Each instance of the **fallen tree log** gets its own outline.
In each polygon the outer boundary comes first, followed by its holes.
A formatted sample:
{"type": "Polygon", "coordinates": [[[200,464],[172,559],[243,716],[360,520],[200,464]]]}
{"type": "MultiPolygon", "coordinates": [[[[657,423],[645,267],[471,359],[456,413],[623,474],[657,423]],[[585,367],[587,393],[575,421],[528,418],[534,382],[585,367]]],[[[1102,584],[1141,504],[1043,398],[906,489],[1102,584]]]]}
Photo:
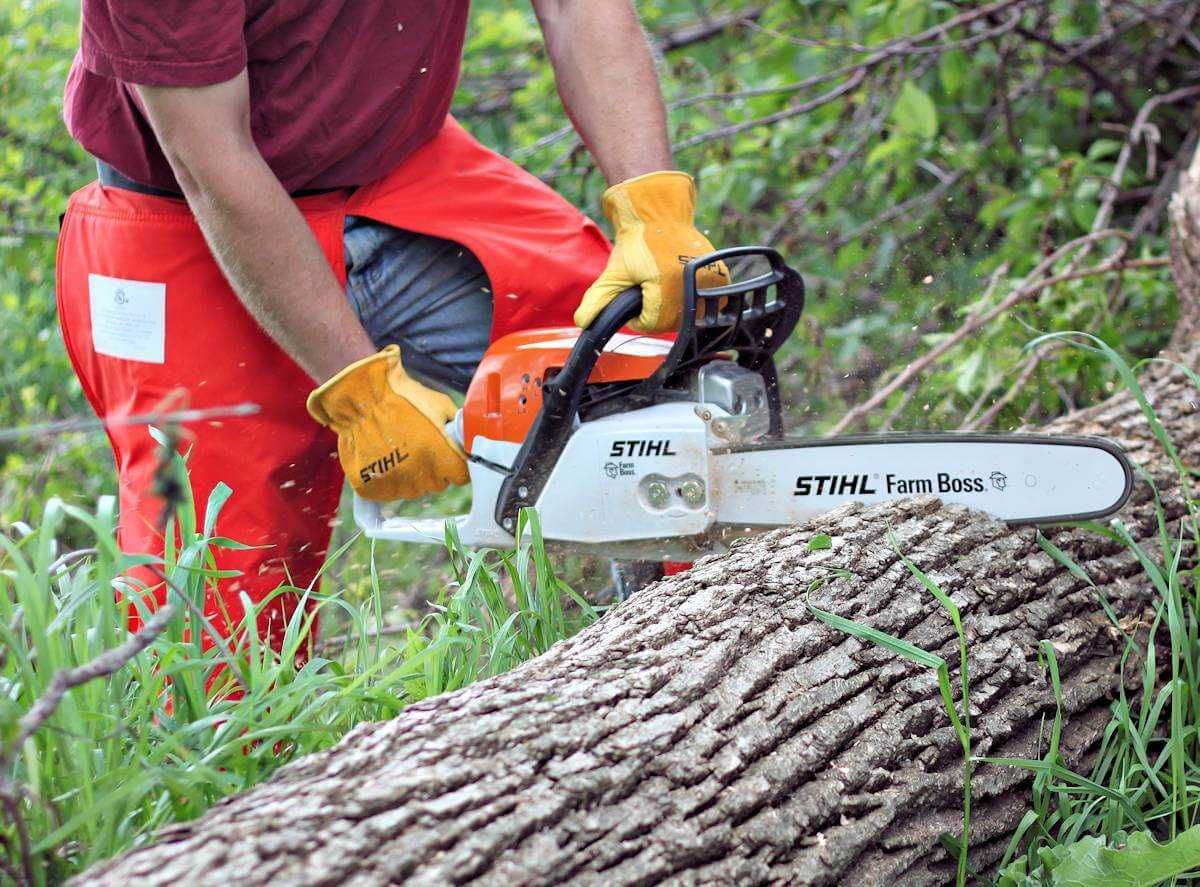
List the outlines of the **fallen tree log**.
{"type": "MultiPolygon", "coordinates": [[[[886,539],[890,528],[902,550],[952,596],[962,611],[969,639],[975,752],[982,755],[1039,756],[1038,734],[1055,705],[1037,658],[1039,640],[1050,639],[1058,652],[1065,702],[1064,758],[1073,766],[1084,763],[1108,721],[1121,645],[1091,590],[1043,552],[1030,529],[1013,530],[980,514],[921,499],[874,508],[846,507],[801,527],[761,535],[635,596],[580,635],[506,675],[412,706],[391,722],[362,726],[329,751],[296,762],[250,793],[227,800],[197,820],[164,830],[155,843],[93,868],[80,880],[94,883],[465,882],[524,884],[559,882],[647,883],[673,878],[690,882],[923,883],[946,881],[955,865],[937,839],[961,826],[962,757],[930,673],[813,619],[804,600],[815,584],[814,602],[957,660],[955,632],[941,607],[912,578],[886,539]],[[819,532],[832,536],[833,548],[810,552],[807,542],[819,532]],[[853,571],[850,578],[828,578],[835,565],[853,571]]],[[[1181,312],[1168,356],[1200,368],[1200,156],[1171,202],[1172,262],[1181,312]]],[[[1115,437],[1156,483],[1170,521],[1186,514],[1179,483],[1128,392],[1055,422],[1047,430],[1115,437]]],[[[1150,611],[1153,593],[1131,551],[1086,530],[1062,529],[1048,535],[1086,568],[1119,616],[1135,623],[1150,611]]],[[[971,862],[981,869],[994,864],[1028,802],[1028,777],[1020,769],[984,767],[976,771],[971,862]]],[[[1200,466],[1197,388],[1177,369],[1158,363],[1142,374],[1144,388],[1187,465],[1200,466]]],[[[1141,481],[1122,517],[1139,539],[1154,540],[1157,528],[1152,491],[1141,481]]]]}

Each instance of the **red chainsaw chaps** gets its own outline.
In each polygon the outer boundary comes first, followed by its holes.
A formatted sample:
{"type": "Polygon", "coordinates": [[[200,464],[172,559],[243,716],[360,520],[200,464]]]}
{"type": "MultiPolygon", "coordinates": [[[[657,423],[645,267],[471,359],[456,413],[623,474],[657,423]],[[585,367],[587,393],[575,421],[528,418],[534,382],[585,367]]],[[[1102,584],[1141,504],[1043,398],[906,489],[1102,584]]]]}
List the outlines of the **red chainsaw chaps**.
{"type": "Polygon", "coordinates": [[[597,226],[544,183],[510,161],[481,146],[451,117],[436,138],[418,150],[393,174],[357,190],[349,200],[345,213],[369,217],[393,226],[458,242],[470,249],[486,268],[494,297],[492,340],[528,328],[568,325],[584,291],[603,271],[611,246],[597,226]]]}
{"type": "MultiPolygon", "coordinates": [[[[120,500],[119,543],[125,552],[159,554],[163,544],[156,531],[162,506],[152,492],[156,448],[145,426],[120,426],[125,417],[170,408],[218,408],[252,401],[260,407],[256,416],[187,423],[190,482],[200,516],[216,483],[225,482],[234,492],[218,518],[218,533],[254,548],[217,553],[217,567],[240,572],[207,597],[205,611],[223,635],[244,616],[241,595],[258,604],[284,582],[303,588],[314,582],[326,554],[343,484],[334,435],[310,420],[303,403],[314,382],[257,326],[226,282],[185,202],[92,184],[71,196],[60,236],[57,267],[58,306],[65,345],[88,401],[105,420],[118,471],[120,500]]],[[[461,243],[476,253],[489,275],[494,294],[493,338],[527,327],[567,324],[582,294],[603,268],[610,247],[596,225],[537,179],[478,144],[451,118],[438,135],[386,178],[356,190],[297,199],[297,204],[339,279],[345,280],[341,238],[345,215],[353,214],[461,243]]],[[[277,595],[259,616],[258,632],[278,649],[298,595],[277,595]]],[[[154,594],[159,605],[166,595],[160,587],[154,594]]]]}

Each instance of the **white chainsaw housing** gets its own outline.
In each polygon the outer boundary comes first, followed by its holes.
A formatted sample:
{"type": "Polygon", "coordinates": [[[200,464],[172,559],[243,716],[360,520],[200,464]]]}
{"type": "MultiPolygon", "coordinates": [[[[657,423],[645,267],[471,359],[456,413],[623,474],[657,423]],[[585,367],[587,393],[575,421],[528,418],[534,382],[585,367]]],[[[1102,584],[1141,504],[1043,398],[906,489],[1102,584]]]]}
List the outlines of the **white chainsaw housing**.
{"type": "MultiPolygon", "coordinates": [[[[639,554],[652,558],[674,554],[696,556],[698,544],[711,551],[704,537],[716,522],[716,514],[709,506],[711,449],[720,442],[710,439],[709,421],[728,415],[718,407],[690,402],[664,403],[583,423],[575,429],[536,503],[546,541],[568,543],[574,549],[625,557],[639,554]],[[666,488],[666,501],[650,496],[666,488]]],[[[496,524],[494,511],[504,477],[499,468],[509,469],[520,447],[515,444],[475,437],[469,467],[473,506],[467,514],[434,518],[384,517],[378,504],[355,497],[354,519],[370,538],[400,542],[439,543],[444,540],[446,519],[454,520],[462,542],[469,547],[503,547],[515,544],[512,533],[496,524]]]]}
{"type": "MultiPolygon", "coordinates": [[[[588,553],[628,559],[686,559],[722,549],[730,539],[767,528],[803,521],[852,500],[868,504],[917,495],[933,495],[1014,522],[1062,522],[1111,514],[1129,495],[1133,476],[1118,447],[1094,439],[1029,435],[901,435],[830,439],[768,441],[731,446],[727,439],[733,416],[714,404],[678,400],[577,424],[536,502],[545,541],[588,553]]],[[[516,444],[475,437],[470,465],[473,504],[469,513],[453,517],[463,543],[470,547],[506,547],[515,543],[510,528],[497,525],[494,514],[502,483],[520,448],[516,444]]],[[[372,539],[439,544],[444,538],[444,518],[383,517],[377,505],[356,499],[354,517],[372,539]]]]}

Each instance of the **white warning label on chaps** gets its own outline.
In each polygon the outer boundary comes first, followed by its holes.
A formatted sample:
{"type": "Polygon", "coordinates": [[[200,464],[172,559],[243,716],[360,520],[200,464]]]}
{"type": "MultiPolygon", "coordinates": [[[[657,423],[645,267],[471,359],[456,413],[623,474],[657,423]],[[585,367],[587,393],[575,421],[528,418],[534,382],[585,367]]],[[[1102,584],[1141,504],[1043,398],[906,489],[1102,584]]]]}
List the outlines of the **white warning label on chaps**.
{"type": "Polygon", "coordinates": [[[128,280],[89,273],[89,295],[93,348],[98,353],[122,359],[161,364],[165,362],[165,283],[128,280]]]}

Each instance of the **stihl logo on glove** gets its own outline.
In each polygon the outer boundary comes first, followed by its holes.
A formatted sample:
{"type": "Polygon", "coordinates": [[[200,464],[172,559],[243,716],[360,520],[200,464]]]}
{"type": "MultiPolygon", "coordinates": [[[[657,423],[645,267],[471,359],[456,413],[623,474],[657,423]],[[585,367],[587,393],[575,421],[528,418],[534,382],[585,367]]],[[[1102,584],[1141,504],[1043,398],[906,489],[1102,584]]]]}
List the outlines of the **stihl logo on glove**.
{"type": "Polygon", "coordinates": [[[364,485],[368,484],[374,478],[381,477],[404,461],[409,458],[407,453],[403,453],[398,447],[387,456],[377,460],[364,467],[359,469],[359,477],[364,485]]]}
{"type": "Polygon", "coordinates": [[[447,437],[443,429],[456,413],[454,403],[444,394],[431,390],[408,376],[403,367],[398,347],[392,344],[378,354],[352,364],[310,394],[307,404],[311,417],[337,432],[339,459],[356,493],[365,498],[376,500],[412,499],[445,489],[447,485],[467,483],[468,475],[464,456],[458,445],[447,437]],[[380,452],[389,454],[376,458],[380,452]]]}

